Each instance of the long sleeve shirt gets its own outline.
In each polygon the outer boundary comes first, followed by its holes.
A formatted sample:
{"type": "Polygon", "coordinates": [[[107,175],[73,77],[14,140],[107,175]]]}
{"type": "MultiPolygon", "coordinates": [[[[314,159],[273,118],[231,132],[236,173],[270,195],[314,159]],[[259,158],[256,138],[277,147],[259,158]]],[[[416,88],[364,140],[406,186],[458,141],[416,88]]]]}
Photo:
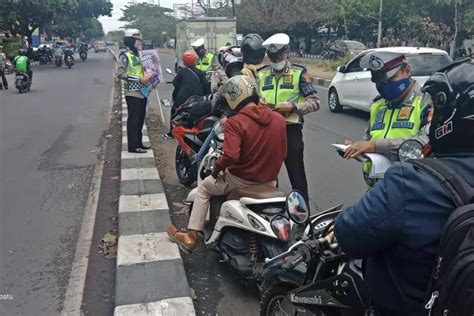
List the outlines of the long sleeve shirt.
{"type": "MultiPolygon", "coordinates": [[[[119,65],[117,69],[116,74],[117,78],[121,80],[135,82],[140,82],[140,77],[138,76],[131,75],[127,74],[128,63],[128,59],[126,55],[122,52],[119,56],[119,65]]],[[[144,98],[143,94],[139,91],[125,91],[125,96],[130,96],[140,98],[144,98]]]]}

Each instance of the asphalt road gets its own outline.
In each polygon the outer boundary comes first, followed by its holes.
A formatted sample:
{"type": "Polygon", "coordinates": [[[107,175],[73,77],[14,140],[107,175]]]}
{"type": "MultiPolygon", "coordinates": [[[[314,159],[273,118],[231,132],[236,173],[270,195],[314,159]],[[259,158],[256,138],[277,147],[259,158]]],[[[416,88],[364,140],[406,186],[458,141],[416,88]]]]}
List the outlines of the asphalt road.
{"type": "Polygon", "coordinates": [[[99,164],[104,131],[108,128],[108,115],[111,105],[110,99],[113,85],[113,61],[108,53],[98,54],[90,53],[88,61],[84,63],[76,57],[76,65],[70,70],[47,65],[34,68],[34,78],[31,92],[20,94],[16,91],[10,77],[10,90],[0,92],[0,295],[9,294],[11,299],[0,300],[0,315],[55,315],[62,310],[85,206],[88,198],[95,165],[99,164]]]}
{"type": "MultiPolygon", "coordinates": [[[[350,204],[358,199],[366,189],[362,178],[361,165],[354,161],[347,161],[340,158],[330,144],[336,142],[341,142],[348,138],[357,140],[362,137],[368,118],[368,113],[348,109],[339,114],[331,113],[327,106],[327,89],[317,87],[321,102],[321,108],[318,112],[307,115],[305,119],[304,135],[305,147],[305,160],[313,211],[321,210],[340,203],[350,204]]],[[[196,295],[194,302],[198,315],[258,315],[259,305],[258,291],[253,287],[242,283],[228,266],[218,262],[219,257],[201,244],[190,255],[182,254],[189,282],[196,295]]],[[[187,223],[187,208],[181,203],[189,190],[178,183],[174,166],[174,153],[176,146],[174,140],[162,140],[159,134],[168,131],[160,122],[160,112],[154,96],[150,99],[149,111],[152,114],[148,126],[160,171],[171,209],[172,220],[179,227],[185,227],[187,223]]],[[[172,85],[162,83],[159,87],[160,99],[171,99],[172,85]]],[[[173,69],[175,59],[173,55],[160,53],[163,70],[167,67],[173,69]]],[[[282,170],[280,177],[280,187],[287,192],[291,189],[286,174],[286,170],[282,170]]],[[[166,123],[168,127],[169,108],[164,108],[166,123]]],[[[173,78],[164,72],[165,80],[169,81],[173,78]]]]}

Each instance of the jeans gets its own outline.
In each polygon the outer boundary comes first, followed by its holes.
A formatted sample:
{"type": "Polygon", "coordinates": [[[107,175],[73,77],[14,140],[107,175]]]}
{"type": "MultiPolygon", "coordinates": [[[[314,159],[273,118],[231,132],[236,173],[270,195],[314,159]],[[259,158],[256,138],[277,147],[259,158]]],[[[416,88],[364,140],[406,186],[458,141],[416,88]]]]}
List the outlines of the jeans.
{"type": "Polygon", "coordinates": [[[215,138],[216,134],[213,127],[210,133],[207,137],[200,149],[197,155],[197,173],[198,171],[202,161],[208,152],[211,145],[211,141],[215,138]]]}

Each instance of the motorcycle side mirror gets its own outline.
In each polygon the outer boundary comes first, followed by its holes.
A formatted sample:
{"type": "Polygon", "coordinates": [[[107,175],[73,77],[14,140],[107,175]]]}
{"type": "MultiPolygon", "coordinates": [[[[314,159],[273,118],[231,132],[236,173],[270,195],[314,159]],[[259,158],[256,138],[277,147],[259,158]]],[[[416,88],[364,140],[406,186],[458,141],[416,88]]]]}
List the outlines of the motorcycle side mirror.
{"type": "Polygon", "coordinates": [[[415,139],[408,139],[402,143],[398,150],[398,153],[399,161],[403,162],[412,159],[420,159],[424,158],[422,151],[423,144],[419,141],[415,139]]]}
{"type": "Polygon", "coordinates": [[[169,74],[173,74],[172,70],[168,68],[166,68],[165,71],[169,74]]]}
{"type": "Polygon", "coordinates": [[[301,225],[306,223],[310,217],[310,211],[308,206],[303,195],[299,191],[293,190],[288,195],[286,201],[286,206],[288,215],[290,219],[296,223],[301,225]]]}

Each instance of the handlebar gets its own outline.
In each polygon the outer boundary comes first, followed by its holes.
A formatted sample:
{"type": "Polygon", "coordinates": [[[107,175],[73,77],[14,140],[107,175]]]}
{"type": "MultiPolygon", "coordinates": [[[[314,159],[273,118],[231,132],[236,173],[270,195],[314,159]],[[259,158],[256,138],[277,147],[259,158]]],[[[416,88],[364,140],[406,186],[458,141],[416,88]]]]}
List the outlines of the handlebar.
{"type": "Polygon", "coordinates": [[[282,265],[282,269],[285,270],[290,270],[292,269],[304,261],[305,261],[305,257],[299,253],[297,253],[297,254],[288,258],[286,262],[282,265]]]}

